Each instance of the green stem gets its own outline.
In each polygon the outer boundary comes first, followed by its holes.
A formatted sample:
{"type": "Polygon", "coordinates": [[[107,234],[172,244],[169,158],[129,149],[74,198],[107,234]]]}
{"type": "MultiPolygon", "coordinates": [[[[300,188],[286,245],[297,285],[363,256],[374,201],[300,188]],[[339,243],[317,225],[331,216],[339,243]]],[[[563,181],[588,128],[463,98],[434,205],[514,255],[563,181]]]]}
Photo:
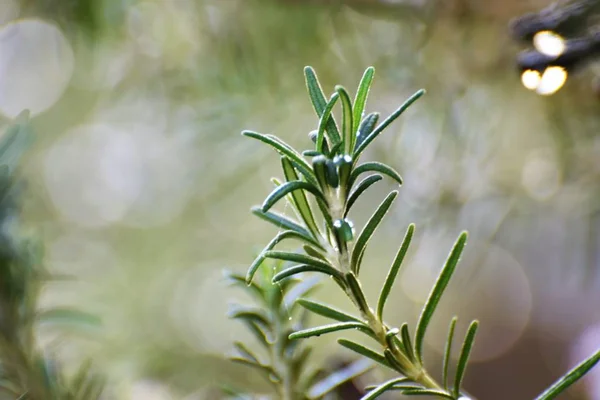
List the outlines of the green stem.
{"type": "MultiPolygon", "coordinates": [[[[423,366],[413,361],[397,347],[388,345],[387,335],[390,330],[384,323],[377,318],[368,303],[361,288],[358,288],[359,293],[356,293],[347,286],[346,293],[359,310],[362,316],[367,322],[375,334],[380,345],[385,349],[389,349],[397,362],[403,369],[402,373],[408,378],[430,389],[443,390],[443,387],[432,378],[423,366]]],[[[340,218],[343,212],[346,199],[344,194],[348,191],[341,187],[337,192],[337,196],[331,196],[328,200],[330,205],[329,212],[333,219],[340,218]]],[[[337,250],[337,260],[339,269],[346,273],[350,271],[350,258],[346,243],[338,243],[337,250]]]]}

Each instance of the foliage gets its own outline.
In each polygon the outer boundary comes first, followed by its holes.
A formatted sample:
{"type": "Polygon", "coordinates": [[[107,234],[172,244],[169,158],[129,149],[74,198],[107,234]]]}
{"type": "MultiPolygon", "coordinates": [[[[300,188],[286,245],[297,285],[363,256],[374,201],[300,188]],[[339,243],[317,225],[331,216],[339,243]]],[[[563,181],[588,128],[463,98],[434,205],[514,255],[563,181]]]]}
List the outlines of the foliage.
{"type": "Polygon", "coordinates": [[[72,309],[40,309],[38,302],[41,290],[45,282],[59,278],[50,274],[40,266],[40,254],[37,244],[19,234],[19,193],[21,185],[16,175],[20,159],[32,138],[28,111],[19,114],[16,121],[0,139],[0,223],[3,229],[0,233],[0,363],[1,367],[0,398],[5,395],[24,400],[92,400],[100,398],[105,380],[93,370],[91,361],[86,361],[72,376],[68,376],[61,368],[56,358],[49,349],[40,348],[35,338],[39,324],[60,325],[64,323],[90,324],[97,325],[98,321],[92,316],[72,309]]]}
{"type": "MultiPolygon", "coordinates": [[[[259,292],[256,281],[264,282],[265,276],[261,270],[264,260],[269,259],[290,263],[285,269],[277,268],[271,281],[286,288],[291,282],[301,285],[305,278],[298,278],[310,272],[318,272],[329,276],[354,304],[357,314],[353,315],[303,297],[295,302],[307,310],[332,320],[331,324],[310,328],[297,328],[288,337],[291,342],[335,332],[354,330],[362,332],[376,343],[377,348],[373,349],[347,339],[338,339],[340,345],[397,373],[396,378],[369,387],[364,399],[373,399],[387,391],[398,391],[406,395],[430,395],[450,399],[469,398],[462,385],[479,322],[472,322],[463,341],[454,370],[454,380],[449,379],[452,346],[457,318],[451,319],[443,364],[441,382],[434,379],[424,362],[424,340],[428,327],[443,294],[454,272],[467,241],[466,231],[459,235],[430,293],[415,327],[403,323],[398,328],[385,321],[384,313],[387,300],[413,237],[415,226],[410,225],[382,286],[376,307],[372,308],[363,291],[360,279],[364,255],[370,240],[397,196],[398,191],[392,191],[379,205],[358,235],[348,215],[357,198],[385,175],[400,185],[403,179],[392,167],[378,162],[358,162],[366,148],[415,101],[424,94],[423,90],[418,91],[388,117],[378,124],[379,114],[375,112],[365,115],[365,106],[374,74],[373,67],[365,71],[353,101],[345,88],[337,85],[331,97],[326,97],[312,68],[306,66],[305,75],[309,96],[319,119],[318,129],[308,134],[315,147],[300,153],[274,135],[245,131],[243,135],[260,141],[272,147],[280,154],[284,180],[273,179],[275,187],[260,207],[255,207],[252,212],[281,230],[259,255],[249,269],[245,279],[249,290],[259,292]],[[299,219],[292,219],[270,210],[283,198],[293,208],[299,219]],[[275,246],[289,238],[303,243],[301,250],[296,252],[274,250],[275,246]],[[332,112],[337,104],[341,104],[341,117],[337,120],[332,112]],[[359,176],[366,173],[367,177],[359,181],[359,176]]],[[[578,379],[597,363],[600,356],[600,350],[541,395],[539,399],[553,398],[578,379]]],[[[258,313],[276,311],[280,305],[271,303],[254,312],[258,313]]],[[[289,392],[285,399],[305,398],[300,388],[296,397],[289,392]]]]}
{"type": "MultiPolygon", "coordinates": [[[[227,271],[226,277],[230,284],[246,291],[258,303],[253,307],[234,305],[230,312],[230,317],[238,320],[246,326],[256,339],[266,357],[262,357],[249,346],[241,342],[235,342],[236,355],[230,357],[232,361],[254,368],[273,388],[279,398],[308,400],[322,398],[341,385],[372,368],[374,364],[367,360],[359,360],[323,379],[321,377],[325,371],[311,366],[310,359],[313,349],[301,341],[290,340],[289,336],[292,332],[305,329],[309,313],[305,308],[300,307],[299,298],[307,295],[315,290],[319,282],[318,277],[306,278],[299,276],[286,280],[280,284],[275,284],[271,281],[275,275],[283,270],[283,261],[261,261],[256,272],[258,276],[250,285],[246,285],[245,277],[227,271]]],[[[238,389],[226,388],[225,392],[238,398],[244,398],[238,389]]]]}

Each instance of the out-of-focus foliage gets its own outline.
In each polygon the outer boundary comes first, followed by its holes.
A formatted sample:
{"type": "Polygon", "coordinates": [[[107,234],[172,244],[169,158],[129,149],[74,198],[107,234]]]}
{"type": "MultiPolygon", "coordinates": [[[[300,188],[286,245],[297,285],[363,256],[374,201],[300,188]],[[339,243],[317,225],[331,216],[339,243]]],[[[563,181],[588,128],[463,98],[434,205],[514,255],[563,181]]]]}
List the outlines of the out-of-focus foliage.
{"type": "MultiPolygon", "coordinates": [[[[510,18],[546,7],[547,1],[438,1],[426,18],[408,18],[368,6],[351,8],[337,2],[221,0],[173,1],[164,0],[90,1],[96,21],[92,31],[85,27],[87,19],[68,12],[69,1],[4,1],[0,11],[0,124],[6,126],[17,110],[30,107],[37,137],[23,172],[30,186],[23,202],[25,223],[41,235],[45,246],[45,263],[53,272],[75,274],[75,283],[54,284],[41,296],[44,305],[79,305],[102,317],[105,334],[100,341],[86,342],[74,352],[106,365],[122,399],[177,398],[214,398],[216,383],[251,382],[255,377],[220,357],[233,341],[245,338],[246,332],[225,317],[231,292],[222,283],[220,271],[224,266],[243,273],[251,261],[252,251],[274,234],[247,212],[272,189],[265,183],[276,160],[238,136],[244,128],[285,136],[294,147],[304,142],[314,123],[299,74],[305,64],[315,66],[327,92],[338,82],[357,82],[366,66],[374,63],[379,77],[373,88],[380,96],[370,105],[384,114],[417,89],[424,86],[430,94],[364,156],[395,165],[407,182],[398,198],[400,205],[381,226],[374,246],[365,257],[373,274],[364,277],[366,295],[376,295],[392,253],[409,221],[420,227],[396,290],[389,295],[398,319],[417,315],[448,248],[460,229],[469,229],[473,240],[430,328],[425,344],[440,354],[451,312],[461,308],[460,322],[479,317],[482,325],[471,359],[478,364],[465,383],[475,393],[491,393],[489,400],[509,398],[504,378],[508,375],[524,398],[531,398],[590,351],[597,328],[583,329],[598,321],[599,209],[600,155],[598,101],[588,84],[597,66],[569,76],[565,86],[554,96],[543,98],[523,88],[514,60],[520,49],[511,39],[508,24],[510,18]],[[502,336],[485,326],[502,326],[502,336]],[[579,334],[582,342],[566,342],[579,334]],[[573,355],[563,352],[572,343],[573,355]]],[[[354,206],[358,225],[367,219],[369,196],[354,206]]],[[[332,305],[343,305],[344,298],[325,289],[320,295],[332,305]]],[[[323,344],[314,352],[325,361],[335,354],[331,346],[323,344]]],[[[592,376],[579,392],[598,393],[598,379],[592,376]]],[[[377,199],[390,188],[384,184],[372,194],[377,199]]],[[[465,333],[466,325],[457,324],[457,334],[465,333]]]]}

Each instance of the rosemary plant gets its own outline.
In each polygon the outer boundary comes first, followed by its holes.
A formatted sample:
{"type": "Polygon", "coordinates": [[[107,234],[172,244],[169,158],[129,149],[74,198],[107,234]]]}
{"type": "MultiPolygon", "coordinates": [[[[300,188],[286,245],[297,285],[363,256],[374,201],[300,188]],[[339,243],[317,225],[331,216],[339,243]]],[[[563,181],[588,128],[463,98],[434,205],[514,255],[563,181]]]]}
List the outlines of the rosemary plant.
{"type": "MultiPolygon", "coordinates": [[[[273,277],[283,270],[284,263],[280,261],[266,260],[258,267],[256,279],[247,287],[245,277],[226,271],[226,277],[230,284],[244,289],[258,304],[254,307],[232,305],[229,317],[242,321],[263,348],[266,357],[262,357],[242,342],[234,342],[236,353],[230,359],[235,362],[254,368],[273,388],[279,399],[300,400],[321,399],[341,385],[372,368],[374,364],[369,360],[359,360],[321,380],[324,371],[319,368],[312,368],[309,362],[312,348],[302,342],[289,339],[289,335],[295,331],[304,329],[309,316],[307,310],[299,307],[298,299],[309,294],[315,290],[319,282],[319,277],[304,278],[299,275],[277,284],[272,283],[273,277]]],[[[232,388],[226,388],[224,392],[242,399],[240,391],[232,388]]]]}
{"type": "MultiPolygon", "coordinates": [[[[397,378],[369,387],[363,400],[373,399],[388,391],[398,391],[405,395],[430,395],[454,400],[469,397],[461,387],[478,327],[478,320],[471,323],[464,338],[451,380],[450,364],[456,317],[450,321],[440,380],[436,379],[424,362],[424,339],[432,317],[451,278],[467,241],[466,231],[459,235],[425,303],[416,326],[410,328],[406,322],[397,327],[384,319],[385,306],[412,239],[415,227],[411,224],[393,261],[376,303],[372,306],[363,291],[360,280],[362,262],[369,240],[397,197],[398,191],[392,191],[378,206],[362,230],[357,234],[348,215],[357,199],[372,185],[387,176],[401,186],[403,180],[393,168],[378,162],[359,162],[365,150],[393,121],[426,92],[419,90],[381,123],[379,113],[375,112],[364,115],[365,106],[374,74],[374,68],[366,69],[353,101],[345,87],[336,86],[333,94],[327,99],[314,71],[306,66],[305,75],[309,95],[319,120],[318,129],[308,134],[315,147],[300,153],[274,135],[245,131],[243,135],[260,141],[272,147],[280,154],[284,180],[272,179],[275,187],[260,206],[251,209],[255,215],[277,226],[281,230],[252,263],[245,278],[249,290],[264,297],[265,289],[257,286],[255,278],[258,273],[263,286],[267,277],[261,269],[266,258],[290,263],[287,268],[276,271],[271,280],[287,290],[289,281],[307,273],[317,272],[330,276],[351,301],[357,311],[354,315],[306,298],[306,294],[295,302],[311,312],[333,320],[331,324],[310,328],[300,328],[289,334],[285,347],[296,348],[294,341],[346,330],[359,330],[373,340],[375,348],[370,348],[348,339],[338,339],[340,345],[397,373],[397,378]],[[283,198],[291,205],[299,218],[295,220],[271,210],[283,198]],[[303,244],[300,250],[295,252],[273,250],[277,244],[292,238],[303,244]],[[337,104],[341,104],[341,126],[336,121],[332,111],[337,104]]],[[[539,396],[539,400],[553,398],[582,376],[600,360],[599,350],[539,396]]],[[[282,300],[278,294],[263,306],[263,311],[277,314],[282,300]]],[[[307,393],[284,389],[282,399],[307,399],[307,393]]],[[[263,338],[264,346],[280,345],[281,339],[272,342],[263,338]]],[[[254,323],[251,329],[262,337],[265,333],[254,323]]],[[[260,310],[251,316],[255,319],[262,315],[260,310]]],[[[285,335],[287,330],[276,330],[278,335],[285,335]]],[[[246,348],[237,348],[247,354],[246,348]]],[[[246,362],[252,355],[246,354],[246,362]]]]}
{"type": "Polygon", "coordinates": [[[51,309],[41,310],[38,304],[39,295],[44,283],[55,278],[40,266],[40,254],[37,243],[22,236],[19,231],[19,204],[18,197],[21,184],[16,175],[20,158],[32,139],[28,117],[29,113],[25,111],[18,116],[15,123],[6,131],[0,140],[0,223],[3,228],[0,233],[0,399],[37,400],[98,400],[103,390],[104,379],[93,370],[91,362],[87,361],[73,374],[67,376],[49,349],[42,349],[37,343],[36,334],[39,323],[56,325],[62,322],[95,323],[97,319],[84,313],[68,309],[51,309]]]}

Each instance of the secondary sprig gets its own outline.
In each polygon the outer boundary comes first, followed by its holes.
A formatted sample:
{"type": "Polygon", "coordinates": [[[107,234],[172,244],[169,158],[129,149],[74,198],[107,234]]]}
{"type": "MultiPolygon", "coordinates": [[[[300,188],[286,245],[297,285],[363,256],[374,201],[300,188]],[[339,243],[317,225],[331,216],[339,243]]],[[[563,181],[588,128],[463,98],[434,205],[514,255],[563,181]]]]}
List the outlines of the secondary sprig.
{"type": "MultiPolygon", "coordinates": [[[[410,225],[382,286],[376,307],[372,308],[364,293],[359,279],[364,256],[370,240],[397,196],[397,191],[390,192],[376,209],[362,230],[357,234],[348,215],[356,200],[372,185],[387,176],[401,186],[402,178],[392,167],[378,162],[358,162],[366,148],[410,106],[425,93],[420,89],[380,123],[380,113],[374,112],[365,115],[365,106],[374,74],[374,68],[368,68],[364,73],[353,101],[344,87],[338,85],[328,99],[325,95],[313,69],[306,66],[305,75],[309,96],[319,119],[317,129],[308,134],[315,147],[300,153],[276,136],[244,130],[243,135],[256,139],[272,147],[280,154],[283,180],[272,178],[275,188],[260,206],[252,209],[254,214],[278,227],[280,232],[264,249],[250,266],[245,281],[252,286],[254,277],[266,258],[283,261],[291,265],[273,275],[272,282],[281,284],[304,273],[317,272],[330,276],[357,308],[358,316],[306,298],[297,301],[305,309],[334,321],[329,325],[297,330],[289,335],[289,339],[296,340],[347,330],[359,330],[377,343],[374,349],[346,339],[339,339],[338,344],[399,374],[397,378],[369,387],[363,400],[373,399],[388,391],[398,391],[406,395],[430,395],[455,400],[466,397],[462,385],[479,322],[474,320],[467,330],[454,370],[454,379],[450,381],[450,361],[457,317],[451,319],[444,355],[440,381],[435,380],[424,364],[424,340],[428,327],[443,294],[454,272],[467,241],[467,232],[460,233],[425,303],[416,326],[412,330],[406,322],[396,327],[384,320],[385,305],[413,237],[415,226],[410,225]],[[283,199],[294,208],[297,220],[271,210],[274,205],[283,199]],[[301,242],[301,250],[295,252],[274,250],[279,243],[290,239],[301,242]],[[337,104],[341,105],[340,125],[334,116],[333,111],[337,104]],[[368,175],[359,181],[363,174],[368,175]]],[[[559,381],[537,399],[551,399],[588,371],[600,359],[600,351],[559,381]]]]}
{"type": "MultiPolygon", "coordinates": [[[[248,287],[245,283],[245,277],[226,271],[226,278],[231,285],[245,290],[256,304],[252,306],[232,305],[229,316],[243,323],[255,338],[259,348],[239,341],[234,343],[236,353],[229,359],[254,369],[272,388],[278,399],[289,400],[314,400],[321,399],[341,385],[372,368],[374,364],[367,360],[359,360],[322,379],[323,370],[311,364],[312,347],[298,341],[290,340],[289,335],[295,331],[304,329],[309,316],[308,311],[299,307],[298,299],[311,293],[317,288],[319,281],[318,277],[303,279],[300,275],[277,284],[272,283],[273,276],[282,270],[284,263],[280,261],[264,260],[256,272],[257,277],[248,287]]],[[[239,399],[245,398],[239,389],[231,388],[224,388],[225,392],[239,399]]]]}

